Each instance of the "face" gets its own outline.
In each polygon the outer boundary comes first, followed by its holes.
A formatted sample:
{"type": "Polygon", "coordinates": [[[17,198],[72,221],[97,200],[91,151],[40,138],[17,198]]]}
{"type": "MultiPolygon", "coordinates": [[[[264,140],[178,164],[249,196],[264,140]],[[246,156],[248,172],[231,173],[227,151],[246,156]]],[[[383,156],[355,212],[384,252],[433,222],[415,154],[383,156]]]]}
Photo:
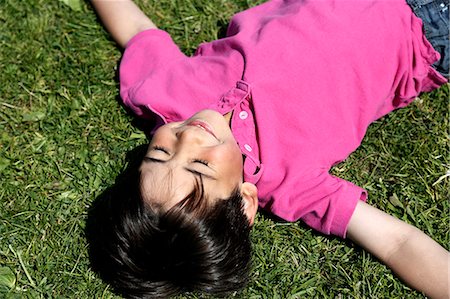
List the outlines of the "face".
{"type": "Polygon", "coordinates": [[[241,152],[230,130],[228,122],[220,113],[210,110],[202,110],[185,121],[169,123],[156,130],[145,157],[141,165],[141,188],[144,200],[149,204],[156,204],[161,206],[165,209],[169,209],[188,195],[194,188],[195,183],[201,176],[206,196],[211,199],[227,198],[237,186],[242,185],[243,160],[241,152]]]}

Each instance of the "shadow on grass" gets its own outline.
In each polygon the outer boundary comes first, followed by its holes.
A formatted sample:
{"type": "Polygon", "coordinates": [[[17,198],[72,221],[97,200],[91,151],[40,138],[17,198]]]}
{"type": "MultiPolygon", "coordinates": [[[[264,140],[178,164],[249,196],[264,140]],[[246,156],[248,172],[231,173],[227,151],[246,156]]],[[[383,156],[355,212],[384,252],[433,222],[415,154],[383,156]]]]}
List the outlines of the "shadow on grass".
{"type": "Polygon", "coordinates": [[[134,195],[138,193],[139,171],[139,167],[147,149],[147,145],[144,144],[128,152],[126,156],[127,167],[116,179],[114,184],[108,188],[99,196],[94,201],[89,209],[85,232],[87,236],[89,257],[92,270],[98,274],[105,282],[110,283],[115,270],[111,264],[111,259],[108,253],[108,247],[106,246],[114,235],[115,225],[124,210],[126,205],[133,204],[134,195]]]}

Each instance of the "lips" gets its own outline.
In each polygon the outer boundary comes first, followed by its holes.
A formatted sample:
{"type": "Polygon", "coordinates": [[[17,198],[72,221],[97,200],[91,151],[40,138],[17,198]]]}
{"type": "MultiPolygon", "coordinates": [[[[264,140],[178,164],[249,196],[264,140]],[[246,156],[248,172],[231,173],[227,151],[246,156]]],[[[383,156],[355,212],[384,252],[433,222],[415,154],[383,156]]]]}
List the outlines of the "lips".
{"type": "Polygon", "coordinates": [[[213,131],[211,126],[207,123],[201,120],[193,120],[186,125],[190,126],[194,126],[198,127],[202,129],[211,135],[215,138],[217,139],[217,138],[213,131]]]}

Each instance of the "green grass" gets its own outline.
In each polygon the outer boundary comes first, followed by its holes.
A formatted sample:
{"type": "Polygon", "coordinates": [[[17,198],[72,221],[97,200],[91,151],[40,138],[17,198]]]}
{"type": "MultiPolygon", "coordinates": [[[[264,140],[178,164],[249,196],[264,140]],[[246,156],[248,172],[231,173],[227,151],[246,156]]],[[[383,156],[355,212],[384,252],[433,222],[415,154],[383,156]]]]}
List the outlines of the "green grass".
{"type": "MultiPolygon", "coordinates": [[[[121,53],[105,32],[87,3],[82,3],[80,11],[74,11],[57,0],[0,0],[0,23],[0,298],[112,298],[115,294],[90,270],[84,231],[88,209],[94,199],[113,183],[115,178],[127,165],[127,152],[146,142],[145,135],[131,123],[133,119],[118,102],[118,87],[116,72],[121,53]]],[[[449,92],[447,86],[423,96],[413,104],[378,121],[371,126],[362,146],[347,161],[332,169],[335,174],[361,185],[370,192],[370,203],[420,228],[448,249],[449,239],[449,179],[442,177],[450,170],[449,151],[449,92]]],[[[233,295],[237,298],[418,298],[422,295],[409,289],[373,257],[348,242],[319,235],[299,223],[288,224],[276,222],[259,214],[252,235],[254,246],[254,262],[250,285],[242,292],[233,295]]],[[[239,0],[153,0],[138,2],[161,28],[168,30],[186,53],[191,54],[198,43],[217,38],[232,14],[258,2],[239,0]]],[[[203,297],[192,294],[189,298],[203,297]]]]}

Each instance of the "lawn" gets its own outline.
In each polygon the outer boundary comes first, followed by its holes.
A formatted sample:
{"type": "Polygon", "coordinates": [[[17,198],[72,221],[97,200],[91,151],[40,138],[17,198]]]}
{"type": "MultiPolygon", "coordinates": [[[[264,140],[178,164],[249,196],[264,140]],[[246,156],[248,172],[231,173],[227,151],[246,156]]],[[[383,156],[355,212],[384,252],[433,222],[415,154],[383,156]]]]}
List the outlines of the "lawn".
{"type": "MultiPolygon", "coordinates": [[[[128,165],[134,149],[148,142],[144,133],[119,102],[117,72],[121,52],[104,30],[87,2],[72,8],[57,0],[1,0],[0,23],[0,298],[115,298],[112,288],[102,282],[90,268],[84,231],[89,207],[128,165]]],[[[368,190],[370,203],[423,230],[449,250],[449,93],[448,85],[430,94],[423,95],[411,105],[376,122],[370,127],[362,145],[350,158],[333,169],[334,174],[354,182],[368,190]]],[[[419,298],[423,296],[407,287],[374,258],[349,242],[315,233],[300,223],[283,223],[259,213],[252,234],[254,249],[251,282],[246,289],[230,297],[240,298],[419,298]]],[[[191,55],[198,43],[214,39],[221,35],[231,14],[259,2],[248,0],[142,0],[138,2],[159,27],[170,32],[183,51],[191,55]]],[[[205,296],[192,294],[185,298],[200,298],[205,296]]]]}

